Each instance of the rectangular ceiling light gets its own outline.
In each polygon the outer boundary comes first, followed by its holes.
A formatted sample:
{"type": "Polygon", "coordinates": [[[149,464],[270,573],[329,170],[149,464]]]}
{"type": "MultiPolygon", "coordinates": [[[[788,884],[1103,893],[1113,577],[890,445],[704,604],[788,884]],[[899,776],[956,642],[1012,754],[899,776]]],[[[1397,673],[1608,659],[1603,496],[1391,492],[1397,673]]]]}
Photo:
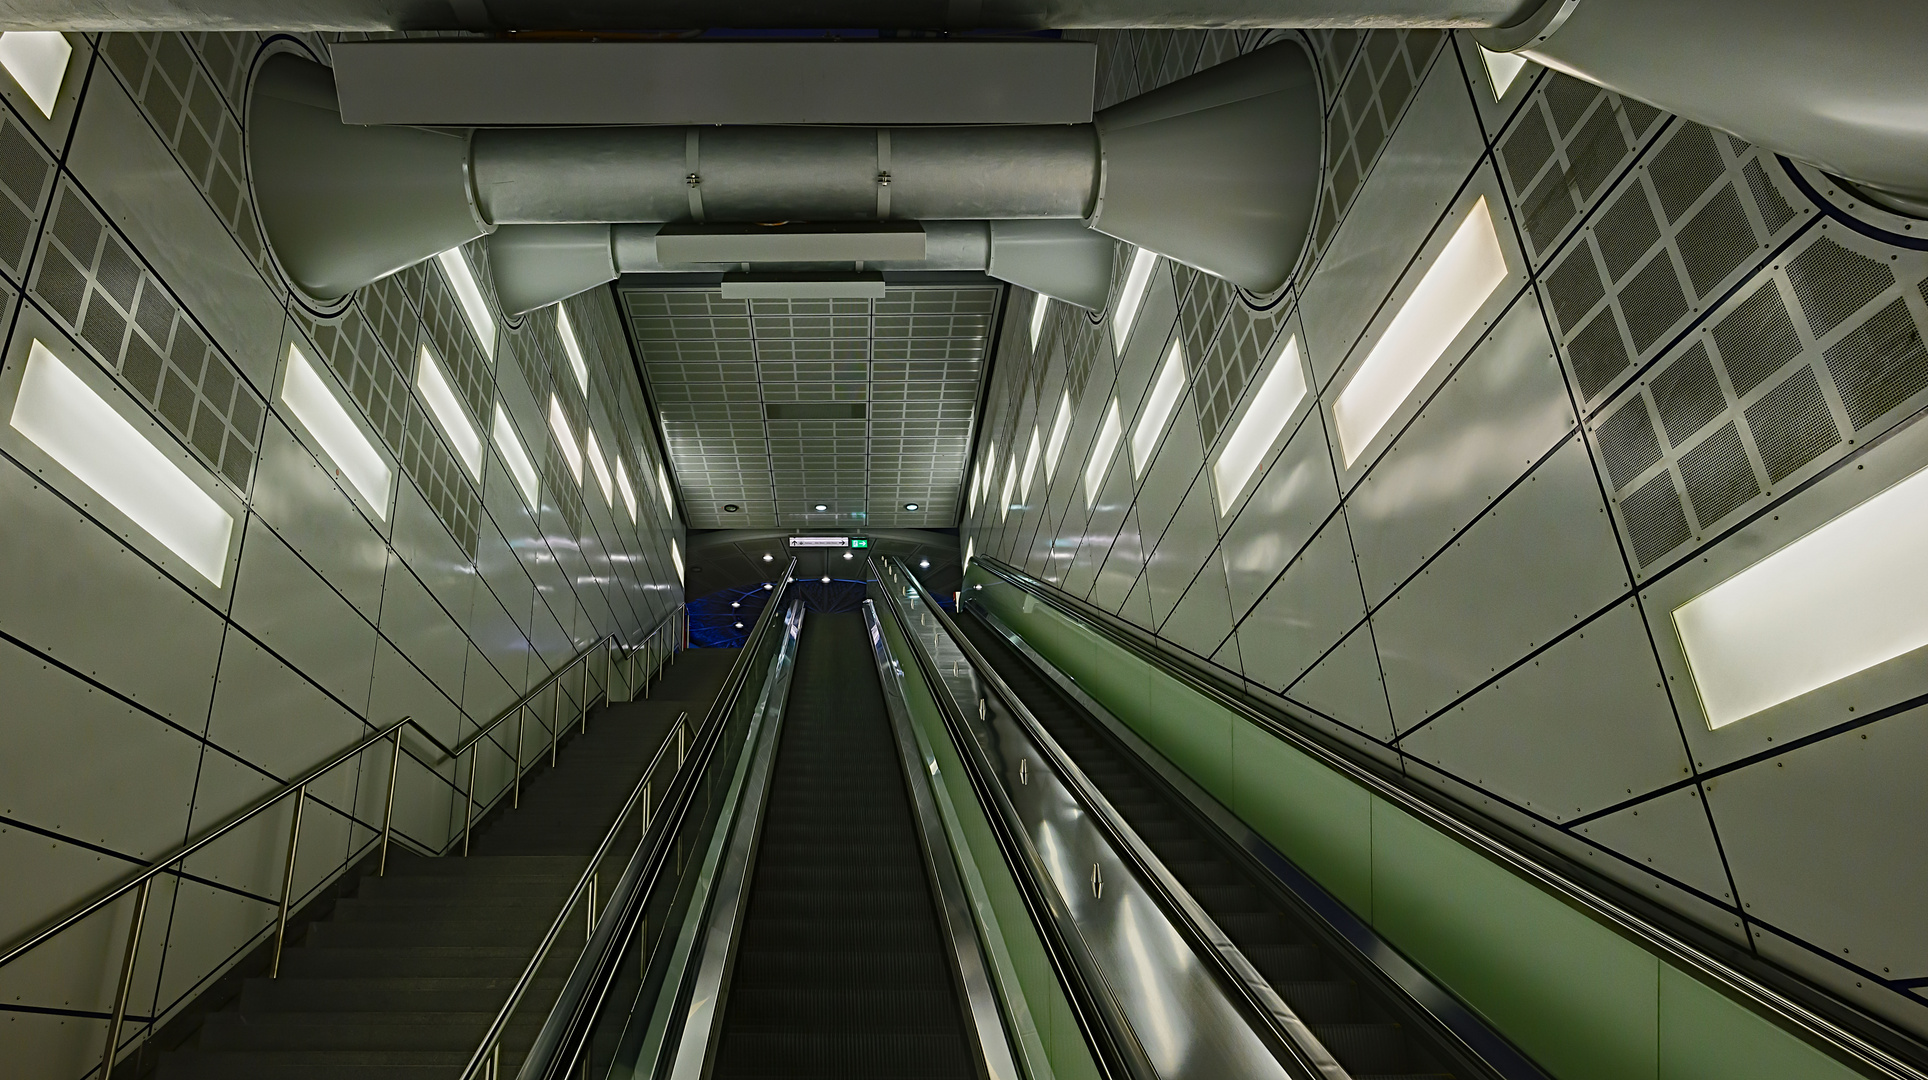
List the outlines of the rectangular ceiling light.
{"type": "Polygon", "coordinates": [[[437,258],[478,341],[485,357],[493,358],[495,324],[488,304],[460,247],[441,252],[437,258]]]}
{"type": "Polygon", "coordinates": [[[280,397],[350,484],[360,493],[379,519],[385,520],[392,474],[390,467],[321,378],[298,347],[291,343],[280,397]]]}
{"type": "Polygon", "coordinates": [[[1673,619],[1710,728],[1718,728],[1928,645],[1928,561],[1921,558],[1921,537],[1928,534],[1928,471],[1922,469],[1675,609],[1673,619]]]}
{"type": "Polygon", "coordinates": [[[1102,422],[1092,453],[1085,469],[1084,484],[1087,506],[1095,506],[1097,496],[1111,460],[1122,434],[1122,426],[1118,401],[1113,397],[1102,422]]]}
{"type": "Polygon", "coordinates": [[[1221,512],[1229,510],[1239,497],[1307,393],[1298,342],[1295,335],[1290,337],[1273,360],[1271,370],[1260,384],[1243,417],[1235,427],[1214,465],[1214,476],[1221,512]]]}
{"type": "Polygon", "coordinates": [[[418,367],[417,386],[429,408],[465,466],[475,479],[481,480],[482,448],[481,437],[443,373],[432,350],[426,343],[421,346],[418,367]]]}
{"type": "Polygon", "coordinates": [[[1113,316],[1114,341],[1117,349],[1122,350],[1145,297],[1157,259],[1157,254],[1139,247],[1135,252],[1119,296],[1113,316]]]}
{"type": "Polygon", "coordinates": [[[614,508],[616,494],[613,480],[592,428],[585,432],[585,446],[586,456],[604,496],[605,503],[614,508]]]}
{"type": "Polygon", "coordinates": [[[635,494],[628,473],[627,467],[619,461],[616,476],[627,515],[632,525],[638,523],[638,509],[635,494]]]}
{"type": "Polygon", "coordinates": [[[216,586],[221,586],[234,525],[233,516],[38,340],[32,342],[10,425],[216,586]]]}
{"type": "Polygon", "coordinates": [[[1142,475],[1177,404],[1184,387],[1185,368],[1182,342],[1175,337],[1131,437],[1131,447],[1135,476],[1142,475]]]}
{"type": "Polygon", "coordinates": [[[974,512],[982,483],[983,467],[981,462],[975,466],[969,490],[967,508],[967,514],[974,512]]]}
{"type": "Polygon", "coordinates": [[[588,391],[588,372],[578,339],[563,303],[558,303],[556,307],[558,333],[576,381],[586,398],[588,391]]]}
{"type": "Polygon", "coordinates": [[[1036,294],[1029,324],[1030,343],[1034,352],[1037,348],[1041,337],[1051,301],[1050,297],[1040,294],[1036,294]]]}
{"type": "Polygon", "coordinates": [[[553,435],[563,452],[575,480],[580,486],[583,478],[582,473],[583,463],[581,451],[575,440],[566,416],[561,408],[559,401],[552,392],[549,420],[553,435]]]}
{"type": "Polygon", "coordinates": [[[528,505],[532,508],[538,507],[539,481],[537,471],[515,433],[513,426],[502,406],[498,403],[494,408],[493,431],[494,440],[516,483],[526,497],[528,505]]]}
{"type": "Polygon", "coordinates": [[[1481,196],[1389,324],[1333,407],[1345,462],[1350,467],[1507,276],[1507,265],[1485,198],[1481,196]]]}
{"type": "Polygon", "coordinates": [[[675,516],[673,494],[671,485],[665,467],[659,464],[658,469],[658,481],[662,493],[666,515],[673,521],[675,516]]]}
{"type": "Polygon", "coordinates": [[[1056,465],[1067,437],[1072,413],[1068,390],[1062,396],[1044,451],[1044,465],[1047,482],[1054,477],[1056,465]]]}
{"type": "Polygon", "coordinates": [[[1030,489],[1041,455],[1041,445],[1037,429],[1034,427],[1025,457],[1019,488],[1020,498],[1028,502],[1030,494],[1030,489]]]}
{"type": "Polygon", "coordinates": [[[0,33],[0,66],[5,68],[45,117],[51,120],[72,52],[72,46],[60,31],[12,32],[0,33]]]}
{"type": "Polygon", "coordinates": [[[1496,101],[1503,99],[1529,61],[1518,54],[1493,52],[1482,47],[1478,47],[1491,84],[1493,95],[1496,101]]]}
{"type": "Polygon", "coordinates": [[[967,571],[974,555],[974,538],[967,538],[964,559],[964,567],[967,571]]]}
{"type": "Polygon", "coordinates": [[[684,564],[676,541],[673,537],[670,541],[670,553],[679,584],[684,581],[684,564]]]}

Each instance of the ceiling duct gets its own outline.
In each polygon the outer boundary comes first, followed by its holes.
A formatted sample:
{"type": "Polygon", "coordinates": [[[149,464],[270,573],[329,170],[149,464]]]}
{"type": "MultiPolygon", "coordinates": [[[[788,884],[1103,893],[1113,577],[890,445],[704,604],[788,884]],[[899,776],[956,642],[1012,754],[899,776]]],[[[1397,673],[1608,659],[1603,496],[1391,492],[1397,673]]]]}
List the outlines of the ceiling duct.
{"type": "Polygon", "coordinates": [[[1863,186],[1901,212],[1928,217],[1928,14],[1928,4],[1857,0],[1823,4],[1795,0],[1542,0],[1537,10],[1510,28],[1475,35],[1488,50],[1509,51],[1821,167],[1863,186]]]}
{"type": "MultiPolygon", "coordinates": [[[[317,298],[330,299],[502,224],[1073,220],[1263,292],[1283,285],[1303,247],[1313,209],[1322,154],[1319,97],[1310,61],[1298,45],[1284,42],[1223,64],[1098,114],[1094,124],[903,128],[791,127],[480,128],[466,135],[411,128],[357,127],[340,124],[327,69],[289,54],[269,58],[256,81],[248,147],[252,182],[270,242],[290,280],[317,298]]],[[[1048,234],[1006,230],[1012,273],[1030,275],[1016,251],[1048,234]]],[[[1053,277],[1073,303],[1092,303],[1090,281],[1053,277]]],[[[595,244],[585,231],[550,254],[566,262],[569,243],[595,244]]],[[[1077,272],[1093,273],[1095,254],[1077,272]]]]}
{"type": "MultiPolygon", "coordinates": [[[[498,296],[506,310],[516,314],[551,304],[629,273],[727,273],[749,262],[760,272],[809,271],[837,261],[852,269],[856,261],[786,244],[776,250],[786,256],[824,256],[768,258],[771,247],[744,227],[641,224],[595,225],[504,225],[489,237],[490,266],[498,296]],[[713,261],[684,261],[664,256],[677,250],[674,238],[688,251],[698,238],[713,261]]],[[[922,242],[922,258],[863,259],[866,271],[977,271],[1092,311],[1103,309],[1108,299],[1117,242],[1085,227],[1080,220],[1042,220],[871,223],[834,232],[839,244],[860,244],[864,228],[876,230],[874,243],[902,246],[904,228],[915,229],[922,242]]]]}

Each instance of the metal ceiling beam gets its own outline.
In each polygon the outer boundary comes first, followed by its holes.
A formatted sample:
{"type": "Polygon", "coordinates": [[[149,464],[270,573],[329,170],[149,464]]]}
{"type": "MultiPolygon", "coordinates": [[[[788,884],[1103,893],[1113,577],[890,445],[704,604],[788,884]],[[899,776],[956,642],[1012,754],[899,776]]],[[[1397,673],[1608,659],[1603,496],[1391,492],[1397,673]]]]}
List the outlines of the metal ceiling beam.
{"type": "Polygon", "coordinates": [[[1293,0],[921,0],[741,0],[725,5],[709,0],[579,0],[563,5],[550,0],[119,0],[76,3],[72,0],[0,0],[0,30],[45,30],[516,31],[641,32],[716,27],[817,29],[827,27],[916,30],[1094,28],[1423,27],[1510,26],[1532,7],[1531,0],[1293,0]]]}
{"type": "Polygon", "coordinates": [[[1058,40],[715,40],[684,42],[493,41],[407,39],[336,43],[331,50],[344,123],[442,126],[621,125],[728,125],[1077,124],[1091,121],[1096,79],[1095,43],[1058,40]]]}

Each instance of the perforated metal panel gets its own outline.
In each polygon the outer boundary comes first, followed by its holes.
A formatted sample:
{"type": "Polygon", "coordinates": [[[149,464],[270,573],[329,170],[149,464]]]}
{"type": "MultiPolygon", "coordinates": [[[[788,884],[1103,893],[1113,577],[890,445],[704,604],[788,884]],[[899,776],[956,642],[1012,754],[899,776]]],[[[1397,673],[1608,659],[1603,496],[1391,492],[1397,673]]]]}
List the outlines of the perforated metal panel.
{"type": "Polygon", "coordinates": [[[668,451],[690,523],[695,527],[866,526],[947,526],[955,520],[981,379],[1002,289],[987,281],[984,285],[893,286],[882,300],[724,300],[718,289],[622,287],[619,292],[668,443],[668,451]],[[766,405],[862,403],[863,419],[771,419],[766,405]]]}

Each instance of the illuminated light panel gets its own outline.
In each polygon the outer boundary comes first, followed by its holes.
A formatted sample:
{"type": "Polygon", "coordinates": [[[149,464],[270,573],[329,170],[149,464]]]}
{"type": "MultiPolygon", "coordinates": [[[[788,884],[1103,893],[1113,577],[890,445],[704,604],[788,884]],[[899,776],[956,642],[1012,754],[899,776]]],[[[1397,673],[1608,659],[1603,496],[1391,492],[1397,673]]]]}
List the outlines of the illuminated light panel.
{"type": "Polygon", "coordinates": [[[1002,488],[1002,496],[1000,502],[1000,521],[1008,519],[1008,514],[1011,508],[1013,500],[1020,467],[1018,459],[1014,456],[1007,468],[1005,481],[1002,488]]]}
{"type": "Polygon", "coordinates": [[[562,450],[576,482],[581,485],[583,478],[583,465],[582,454],[558,399],[552,394],[549,415],[549,422],[554,436],[562,450]]]}
{"type": "Polygon", "coordinates": [[[72,47],[63,34],[55,31],[13,31],[0,34],[0,63],[47,119],[51,120],[72,52],[72,47]]]}
{"type": "Polygon", "coordinates": [[[635,494],[629,477],[627,468],[619,463],[616,473],[616,477],[625,508],[632,525],[638,524],[638,508],[635,494]]]}
{"type": "Polygon", "coordinates": [[[1030,494],[1030,488],[1040,461],[1041,447],[1037,429],[1034,427],[1024,461],[1019,489],[1020,498],[1028,502],[1030,494]]]}
{"type": "Polygon", "coordinates": [[[558,334],[576,380],[581,390],[586,396],[588,392],[588,372],[578,339],[563,303],[556,304],[558,334]]]}
{"type": "Polygon", "coordinates": [[[494,340],[494,321],[485,298],[461,249],[457,247],[440,253],[437,258],[478,341],[485,357],[493,358],[494,340]]]}
{"type": "Polygon", "coordinates": [[[974,538],[967,538],[964,559],[964,568],[968,569],[974,553],[974,538]]]}
{"type": "Polygon", "coordinates": [[[1122,349],[1143,302],[1158,256],[1150,251],[1139,247],[1135,253],[1119,295],[1116,309],[1113,314],[1113,333],[1117,348],[1122,349]]]}
{"type": "Polygon", "coordinates": [[[347,480],[360,493],[379,518],[385,520],[392,472],[389,466],[313,368],[306,356],[291,342],[281,398],[347,480]]]}
{"type": "Polygon", "coordinates": [[[1295,335],[1290,337],[1274,359],[1272,368],[1255,393],[1245,415],[1236,426],[1214,465],[1214,479],[1222,511],[1229,510],[1244,490],[1274,442],[1307,394],[1298,341],[1295,335]]]}
{"type": "Polygon", "coordinates": [[[1928,645],[1928,562],[1921,558],[1921,538],[1928,533],[1928,470],[1919,471],[1675,609],[1672,616],[1710,728],[1716,729],[1928,645]]]}
{"type": "Polygon", "coordinates": [[[453,445],[457,455],[474,478],[481,479],[482,439],[447,380],[432,350],[425,343],[420,349],[417,384],[429,409],[453,445]]]}
{"type": "Polygon", "coordinates": [[[585,432],[585,442],[586,456],[604,496],[605,503],[614,508],[616,495],[614,482],[592,429],[585,432]]]}
{"type": "Polygon", "coordinates": [[[1184,389],[1184,356],[1181,340],[1174,339],[1131,438],[1131,449],[1135,476],[1142,475],[1184,389]]]}
{"type": "Polygon", "coordinates": [[[684,581],[684,564],[676,541],[672,538],[670,542],[670,553],[679,583],[684,581]]]}
{"type": "Polygon", "coordinates": [[[1486,200],[1481,196],[1389,325],[1332,407],[1346,465],[1350,467],[1507,276],[1506,263],[1486,200]]]}
{"type": "Polygon", "coordinates": [[[675,515],[672,489],[664,466],[658,465],[658,480],[663,497],[666,514],[673,519],[675,515]]]}
{"type": "Polygon", "coordinates": [[[1482,47],[1478,47],[1489,78],[1495,100],[1503,99],[1510,88],[1530,61],[1518,54],[1493,52],[1482,47]]]}
{"type": "Polygon", "coordinates": [[[530,507],[538,507],[539,477],[534,466],[516,435],[512,423],[501,405],[497,404],[494,409],[493,428],[493,438],[518,487],[522,490],[530,507]]]}
{"type": "Polygon", "coordinates": [[[1084,488],[1088,507],[1095,506],[1100,487],[1122,434],[1122,425],[1118,403],[1115,398],[1110,402],[1084,473],[1084,488]]]}
{"type": "Polygon", "coordinates": [[[983,467],[981,462],[975,466],[970,487],[967,509],[967,514],[974,513],[983,479],[983,467]]]}
{"type": "Polygon", "coordinates": [[[1071,402],[1067,391],[1062,395],[1056,416],[1044,449],[1044,465],[1047,482],[1054,478],[1056,464],[1060,456],[1067,436],[1072,416],[1071,402]]]}
{"type": "Polygon", "coordinates": [[[11,419],[11,426],[217,587],[221,585],[235,520],[221,505],[38,340],[32,343],[11,419]]]}
{"type": "Polygon", "coordinates": [[[1037,348],[1040,340],[1051,301],[1050,297],[1039,294],[1036,298],[1032,310],[1029,326],[1030,342],[1034,352],[1037,348]]]}

